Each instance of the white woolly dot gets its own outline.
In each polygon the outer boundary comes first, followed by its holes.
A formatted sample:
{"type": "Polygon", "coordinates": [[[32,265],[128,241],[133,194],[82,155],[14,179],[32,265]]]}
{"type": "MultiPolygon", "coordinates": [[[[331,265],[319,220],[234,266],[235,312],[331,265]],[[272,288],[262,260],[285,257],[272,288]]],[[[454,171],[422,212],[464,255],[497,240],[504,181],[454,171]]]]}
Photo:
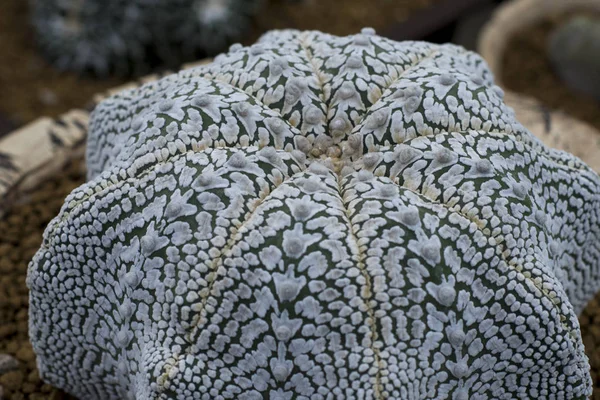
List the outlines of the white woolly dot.
{"type": "Polygon", "coordinates": [[[464,377],[468,374],[468,367],[464,362],[460,362],[456,364],[455,364],[452,370],[452,374],[457,378],[460,379],[464,377]]]}
{"type": "Polygon", "coordinates": [[[278,75],[282,73],[289,65],[289,63],[286,57],[282,56],[283,57],[279,57],[272,61],[270,65],[271,73],[278,75]]]}
{"type": "Polygon", "coordinates": [[[209,105],[210,103],[210,99],[209,95],[203,94],[194,97],[192,101],[193,105],[197,106],[198,107],[205,107],[209,105]]]}
{"type": "Polygon", "coordinates": [[[439,256],[439,247],[433,244],[427,244],[422,247],[421,253],[424,258],[431,261],[436,261],[439,256]]]}
{"type": "Polygon", "coordinates": [[[251,46],[249,51],[251,55],[256,56],[264,53],[265,51],[264,47],[262,45],[258,44],[255,44],[251,46]]]}
{"type": "Polygon", "coordinates": [[[279,156],[276,149],[272,146],[268,146],[260,150],[260,156],[271,162],[275,162],[279,160],[279,156]]]}
{"type": "Polygon", "coordinates": [[[367,35],[361,34],[357,34],[359,35],[355,35],[353,39],[353,43],[357,46],[368,46],[370,43],[370,39],[367,35]]]}
{"type": "Polygon", "coordinates": [[[133,288],[134,288],[138,285],[139,281],[137,274],[135,271],[130,271],[124,275],[124,280],[126,284],[133,288]]]}
{"type": "Polygon", "coordinates": [[[306,114],[306,121],[311,124],[317,124],[321,122],[323,118],[323,114],[320,109],[315,106],[312,105],[307,109],[306,114]]]}
{"type": "Polygon", "coordinates": [[[350,82],[344,82],[340,88],[339,91],[340,95],[342,99],[348,99],[356,95],[356,89],[352,83],[350,82]]]}
{"type": "MultiPolygon", "coordinates": [[[[330,171],[334,171],[335,167],[335,166],[331,158],[327,158],[324,160],[320,161],[321,164],[330,171]]],[[[335,147],[333,148],[338,148],[336,147],[335,147]]]]}
{"type": "Polygon", "coordinates": [[[456,81],[456,79],[453,75],[449,74],[443,74],[439,76],[439,81],[442,85],[447,86],[453,85],[456,81]]]}
{"type": "Polygon", "coordinates": [[[400,99],[405,97],[405,90],[401,88],[398,89],[393,92],[392,97],[396,99],[400,99]]]}
{"type": "Polygon", "coordinates": [[[159,104],[159,110],[162,112],[166,112],[172,109],[174,105],[174,103],[172,100],[168,99],[163,99],[159,104]]]}
{"type": "Polygon", "coordinates": [[[306,161],[306,154],[303,152],[299,150],[292,150],[290,153],[293,158],[300,164],[304,164],[306,161]]]}
{"type": "Polygon", "coordinates": [[[286,381],[287,378],[289,374],[288,368],[287,368],[283,365],[276,365],[274,369],[273,370],[273,376],[274,376],[276,380],[281,382],[286,381]]]}
{"type": "Polygon", "coordinates": [[[130,317],[133,313],[133,306],[129,302],[125,302],[119,306],[119,314],[120,314],[122,318],[126,319],[130,317]]]}
{"type": "Polygon", "coordinates": [[[354,173],[355,171],[355,169],[349,166],[344,166],[340,172],[342,177],[345,177],[354,173]]]}
{"type": "Polygon", "coordinates": [[[453,346],[458,347],[462,346],[465,340],[466,336],[464,332],[460,329],[456,328],[449,333],[449,338],[448,336],[449,341],[453,346]]]}
{"type": "Polygon", "coordinates": [[[362,159],[364,167],[370,169],[374,168],[376,166],[379,161],[380,157],[378,153],[368,153],[364,155],[362,159]]]}
{"type": "Polygon", "coordinates": [[[299,99],[306,88],[306,83],[299,78],[293,78],[288,81],[287,89],[285,96],[285,100],[289,103],[293,103],[299,99]]]}
{"type": "Polygon", "coordinates": [[[469,400],[469,393],[467,388],[461,388],[457,390],[455,395],[454,400],[469,400]]]}
{"type": "Polygon", "coordinates": [[[317,192],[321,190],[322,188],[321,184],[319,182],[312,180],[306,180],[303,185],[304,190],[308,192],[317,192]]]}
{"type": "Polygon", "coordinates": [[[357,175],[357,179],[362,182],[366,182],[372,180],[374,177],[373,173],[369,171],[365,170],[360,170],[357,175]]]}
{"type": "Polygon", "coordinates": [[[117,365],[117,369],[119,372],[120,373],[124,375],[128,374],[129,370],[129,369],[126,362],[123,361],[119,361],[117,365]]]}
{"type": "Polygon", "coordinates": [[[514,183],[512,188],[514,193],[517,198],[524,199],[527,195],[527,187],[522,183],[514,183]]]}
{"type": "Polygon", "coordinates": [[[400,218],[403,223],[407,225],[412,226],[417,225],[420,221],[420,216],[418,210],[412,208],[408,209],[407,209],[400,212],[400,218]]]}
{"type": "Polygon", "coordinates": [[[348,139],[348,143],[351,148],[355,150],[357,150],[361,148],[363,136],[359,133],[356,133],[351,135],[348,139]]]}
{"type": "Polygon", "coordinates": [[[453,155],[454,153],[450,150],[446,148],[442,148],[435,153],[435,158],[437,162],[441,164],[445,164],[450,163],[453,159],[453,155]]]}
{"type": "Polygon", "coordinates": [[[229,48],[229,52],[236,52],[242,49],[243,48],[242,44],[238,43],[233,43],[229,48]]]}
{"type": "Polygon", "coordinates": [[[500,87],[496,85],[494,85],[493,90],[497,97],[498,97],[501,99],[503,99],[505,95],[505,94],[504,90],[500,87]]]}
{"type": "Polygon", "coordinates": [[[476,84],[477,85],[482,85],[484,81],[482,77],[478,74],[472,74],[470,78],[472,82],[476,84]]]}
{"type": "Polygon", "coordinates": [[[297,149],[306,154],[310,152],[312,150],[312,146],[310,142],[307,137],[301,136],[297,136],[294,138],[295,144],[297,149]]]}
{"type": "Polygon", "coordinates": [[[309,165],[308,170],[310,172],[316,175],[323,176],[328,176],[330,172],[330,171],[326,166],[319,162],[314,162],[309,165]]]}
{"type": "Polygon", "coordinates": [[[194,185],[196,186],[205,187],[210,186],[214,181],[214,176],[211,175],[213,174],[203,173],[194,181],[194,185]]]}
{"type": "Polygon", "coordinates": [[[244,102],[240,102],[242,103],[237,103],[232,106],[232,107],[236,113],[243,117],[244,117],[248,116],[250,108],[249,104],[244,102]]]}
{"type": "Polygon", "coordinates": [[[448,284],[443,284],[439,286],[437,293],[438,301],[443,305],[448,307],[452,305],[456,297],[456,292],[453,286],[448,284]]]}
{"type": "Polygon", "coordinates": [[[126,347],[129,341],[129,338],[126,329],[122,329],[117,332],[116,339],[116,341],[119,347],[126,347]]]}
{"type": "Polygon", "coordinates": [[[310,207],[305,204],[301,203],[300,202],[293,210],[293,214],[295,218],[301,221],[305,220],[310,216],[311,212],[310,207]]]}
{"type": "Polygon", "coordinates": [[[376,34],[376,30],[374,28],[370,27],[365,27],[361,29],[361,32],[363,35],[372,36],[376,34]]]}
{"type": "Polygon", "coordinates": [[[170,219],[178,217],[181,213],[183,209],[182,205],[178,203],[169,203],[166,208],[165,211],[165,216],[170,219]]]}
{"type": "Polygon", "coordinates": [[[554,256],[558,255],[558,244],[554,241],[552,241],[548,246],[549,255],[554,256]]]}
{"type": "Polygon", "coordinates": [[[340,131],[345,129],[346,125],[346,123],[344,119],[339,117],[334,119],[333,119],[330,125],[330,128],[335,131],[340,131]]]}
{"type": "Polygon", "coordinates": [[[275,334],[278,340],[286,342],[292,337],[292,332],[288,327],[284,326],[281,326],[276,329],[275,334]]]}
{"type": "Polygon", "coordinates": [[[347,65],[349,68],[356,69],[361,68],[363,65],[363,61],[361,57],[353,54],[354,55],[349,56],[347,60],[347,65]]]}
{"type": "MultiPolygon", "coordinates": [[[[281,301],[291,301],[295,299],[300,289],[299,284],[292,280],[285,280],[279,284],[278,288],[278,292],[280,296],[281,301]]],[[[293,249],[298,253],[291,253],[294,254],[300,255],[304,247],[301,240],[299,239],[294,241],[293,249]]]]}
{"type": "Polygon", "coordinates": [[[486,174],[491,172],[493,168],[493,167],[490,161],[486,159],[481,159],[476,162],[475,167],[477,172],[482,174],[486,174]]]}
{"type": "Polygon", "coordinates": [[[280,134],[284,132],[285,128],[285,121],[284,123],[281,119],[275,118],[274,119],[270,119],[267,123],[271,130],[276,134],[280,134]]]}
{"type": "Polygon", "coordinates": [[[375,111],[368,119],[366,124],[367,128],[371,129],[375,129],[381,127],[387,122],[388,116],[388,111],[385,109],[382,109],[375,111]]]}
{"type": "Polygon", "coordinates": [[[227,163],[228,163],[228,165],[234,168],[244,168],[246,167],[248,162],[246,158],[242,153],[238,152],[232,155],[229,159],[227,163]]]}
{"type": "Polygon", "coordinates": [[[396,196],[398,192],[396,186],[392,184],[387,184],[389,185],[384,185],[380,187],[379,191],[381,196],[385,198],[391,198],[396,196]]]}
{"type": "Polygon", "coordinates": [[[301,239],[299,238],[289,238],[284,242],[284,246],[283,247],[286,254],[293,257],[297,257],[301,255],[304,249],[304,245],[301,239]]]}
{"type": "Polygon", "coordinates": [[[405,100],[404,106],[406,113],[411,114],[412,114],[419,108],[420,104],[420,98],[415,96],[411,96],[405,100]]]}
{"type": "Polygon", "coordinates": [[[400,149],[396,152],[397,161],[402,164],[406,164],[410,162],[413,158],[415,154],[414,150],[409,147],[405,147],[400,149]]]}
{"type": "Polygon", "coordinates": [[[546,223],[547,218],[546,213],[541,210],[536,210],[535,215],[535,219],[538,224],[544,226],[546,223]]]}
{"type": "Polygon", "coordinates": [[[149,235],[144,235],[140,240],[140,244],[142,252],[145,256],[146,256],[152,253],[156,248],[157,243],[153,236],[149,235]]]}
{"type": "Polygon", "coordinates": [[[143,125],[144,121],[143,118],[139,117],[137,117],[133,119],[131,124],[131,128],[133,131],[137,131],[141,129],[143,125]]]}

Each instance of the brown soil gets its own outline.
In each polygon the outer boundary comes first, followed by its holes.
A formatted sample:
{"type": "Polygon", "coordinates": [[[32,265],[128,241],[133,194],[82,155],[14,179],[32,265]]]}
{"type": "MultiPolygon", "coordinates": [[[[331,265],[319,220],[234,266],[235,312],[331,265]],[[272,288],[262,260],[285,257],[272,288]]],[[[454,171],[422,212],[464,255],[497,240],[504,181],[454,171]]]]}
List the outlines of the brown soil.
{"type": "Polygon", "coordinates": [[[513,91],[526,94],[535,97],[547,106],[553,109],[562,109],[572,116],[593,125],[596,129],[600,129],[600,102],[589,96],[573,91],[566,86],[554,72],[546,51],[547,41],[553,30],[576,14],[570,14],[551,17],[514,36],[509,42],[503,59],[502,72],[502,80],[505,86],[513,91]]]}
{"type": "MultiPolygon", "coordinates": [[[[73,400],[73,398],[43,382],[39,378],[35,364],[35,359],[29,343],[27,331],[28,293],[25,283],[27,264],[41,244],[43,229],[58,212],[67,194],[84,181],[81,161],[72,163],[61,176],[48,181],[32,194],[23,197],[24,203],[13,208],[8,216],[0,222],[0,354],[7,353],[17,358],[20,362],[19,370],[0,375],[0,386],[4,386],[5,400],[40,400],[49,398],[53,400],[73,400]]],[[[583,341],[591,364],[594,383],[594,399],[600,400],[600,293],[587,306],[580,318],[583,341]]]]}

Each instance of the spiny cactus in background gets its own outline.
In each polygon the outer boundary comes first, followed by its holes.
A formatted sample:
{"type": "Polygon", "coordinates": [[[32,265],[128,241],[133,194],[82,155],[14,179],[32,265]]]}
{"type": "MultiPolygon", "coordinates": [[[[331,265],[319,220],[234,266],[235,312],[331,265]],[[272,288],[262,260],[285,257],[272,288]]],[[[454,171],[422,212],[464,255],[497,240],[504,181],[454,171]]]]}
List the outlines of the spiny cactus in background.
{"type": "Polygon", "coordinates": [[[360,34],[342,38],[317,32],[273,31],[251,47],[234,46],[210,64],[119,94],[101,103],[92,116],[87,153],[89,181],[69,195],[60,213],[46,229],[43,245],[29,266],[30,333],[43,379],[85,399],[472,399],[529,398],[584,399],[591,394],[591,381],[576,314],[600,287],[600,178],[575,157],[543,147],[514,117],[480,56],[456,46],[390,41],[367,29],[360,34]]]}
{"type": "Polygon", "coordinates": [[[41,50],[54,65],[63,70],[71,70],[103,76],[110,74],[121,75],[138,74],[148,71],[151,65],[161,63],[170,67],[176,67],[184,61],[208,55],[213,55],[226,48],[229,43],[238,39],[249,27],[252,16],[258,9],[263,0],[30,0],[33,22],[41,50]]]}
{"type": "Polygon", "coordinates": [[[550,37],[548,43],[548,51],[549,57],[557,74],[574,90],[591,95],[600,101],[600,17],[587,17],[579,16],[572,19],[557,29],[550,37]]]}

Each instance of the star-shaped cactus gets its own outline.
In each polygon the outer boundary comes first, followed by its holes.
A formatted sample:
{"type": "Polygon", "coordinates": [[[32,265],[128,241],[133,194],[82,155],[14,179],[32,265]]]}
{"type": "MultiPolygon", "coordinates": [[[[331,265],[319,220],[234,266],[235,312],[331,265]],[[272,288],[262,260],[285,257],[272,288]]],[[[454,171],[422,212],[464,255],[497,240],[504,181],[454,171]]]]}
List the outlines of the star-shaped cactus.
{"type": "Polygon", "coordinates": [[[507,398],[584,399],[592,392],[588,365],[576,316],[600,285],[600,178],[575,157],[546,148],[516,121],[480,57],[457,46],[390,41],[365,28],[361,34],[339,38],[318,32],[273,31],[251,47],[235,46],[209,64],[119,94],[103,102],[92,115],[87,156],[89,181],[71,194],[46,231],[44,243],[29,267],[28,283],[31,290],[30,331],[42,378],[82,398],[107,399],[492,399],[507,398]]]}

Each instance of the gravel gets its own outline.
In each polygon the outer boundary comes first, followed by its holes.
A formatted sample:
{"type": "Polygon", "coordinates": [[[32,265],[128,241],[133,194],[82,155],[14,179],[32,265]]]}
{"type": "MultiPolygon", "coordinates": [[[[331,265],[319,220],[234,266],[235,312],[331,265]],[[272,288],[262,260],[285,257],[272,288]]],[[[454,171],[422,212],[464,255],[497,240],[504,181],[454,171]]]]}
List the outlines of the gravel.
{"type": "Polygon", "coordinates": [[[28,292],[25,282],[28,262],[41,244],[43,230],[48,223],[58,212],[66,195],[85,180],[81,170],[81,162],[75,162],[66,169],[62,176],[45,182],[38,190],[21,198],[23,204],[15,206],[7,216],[0,221],[0,387],[4,394],[2,400],[61,400],[74,399],[40,380],[36,366],[35,355],[28,340],[28,292]]]}

